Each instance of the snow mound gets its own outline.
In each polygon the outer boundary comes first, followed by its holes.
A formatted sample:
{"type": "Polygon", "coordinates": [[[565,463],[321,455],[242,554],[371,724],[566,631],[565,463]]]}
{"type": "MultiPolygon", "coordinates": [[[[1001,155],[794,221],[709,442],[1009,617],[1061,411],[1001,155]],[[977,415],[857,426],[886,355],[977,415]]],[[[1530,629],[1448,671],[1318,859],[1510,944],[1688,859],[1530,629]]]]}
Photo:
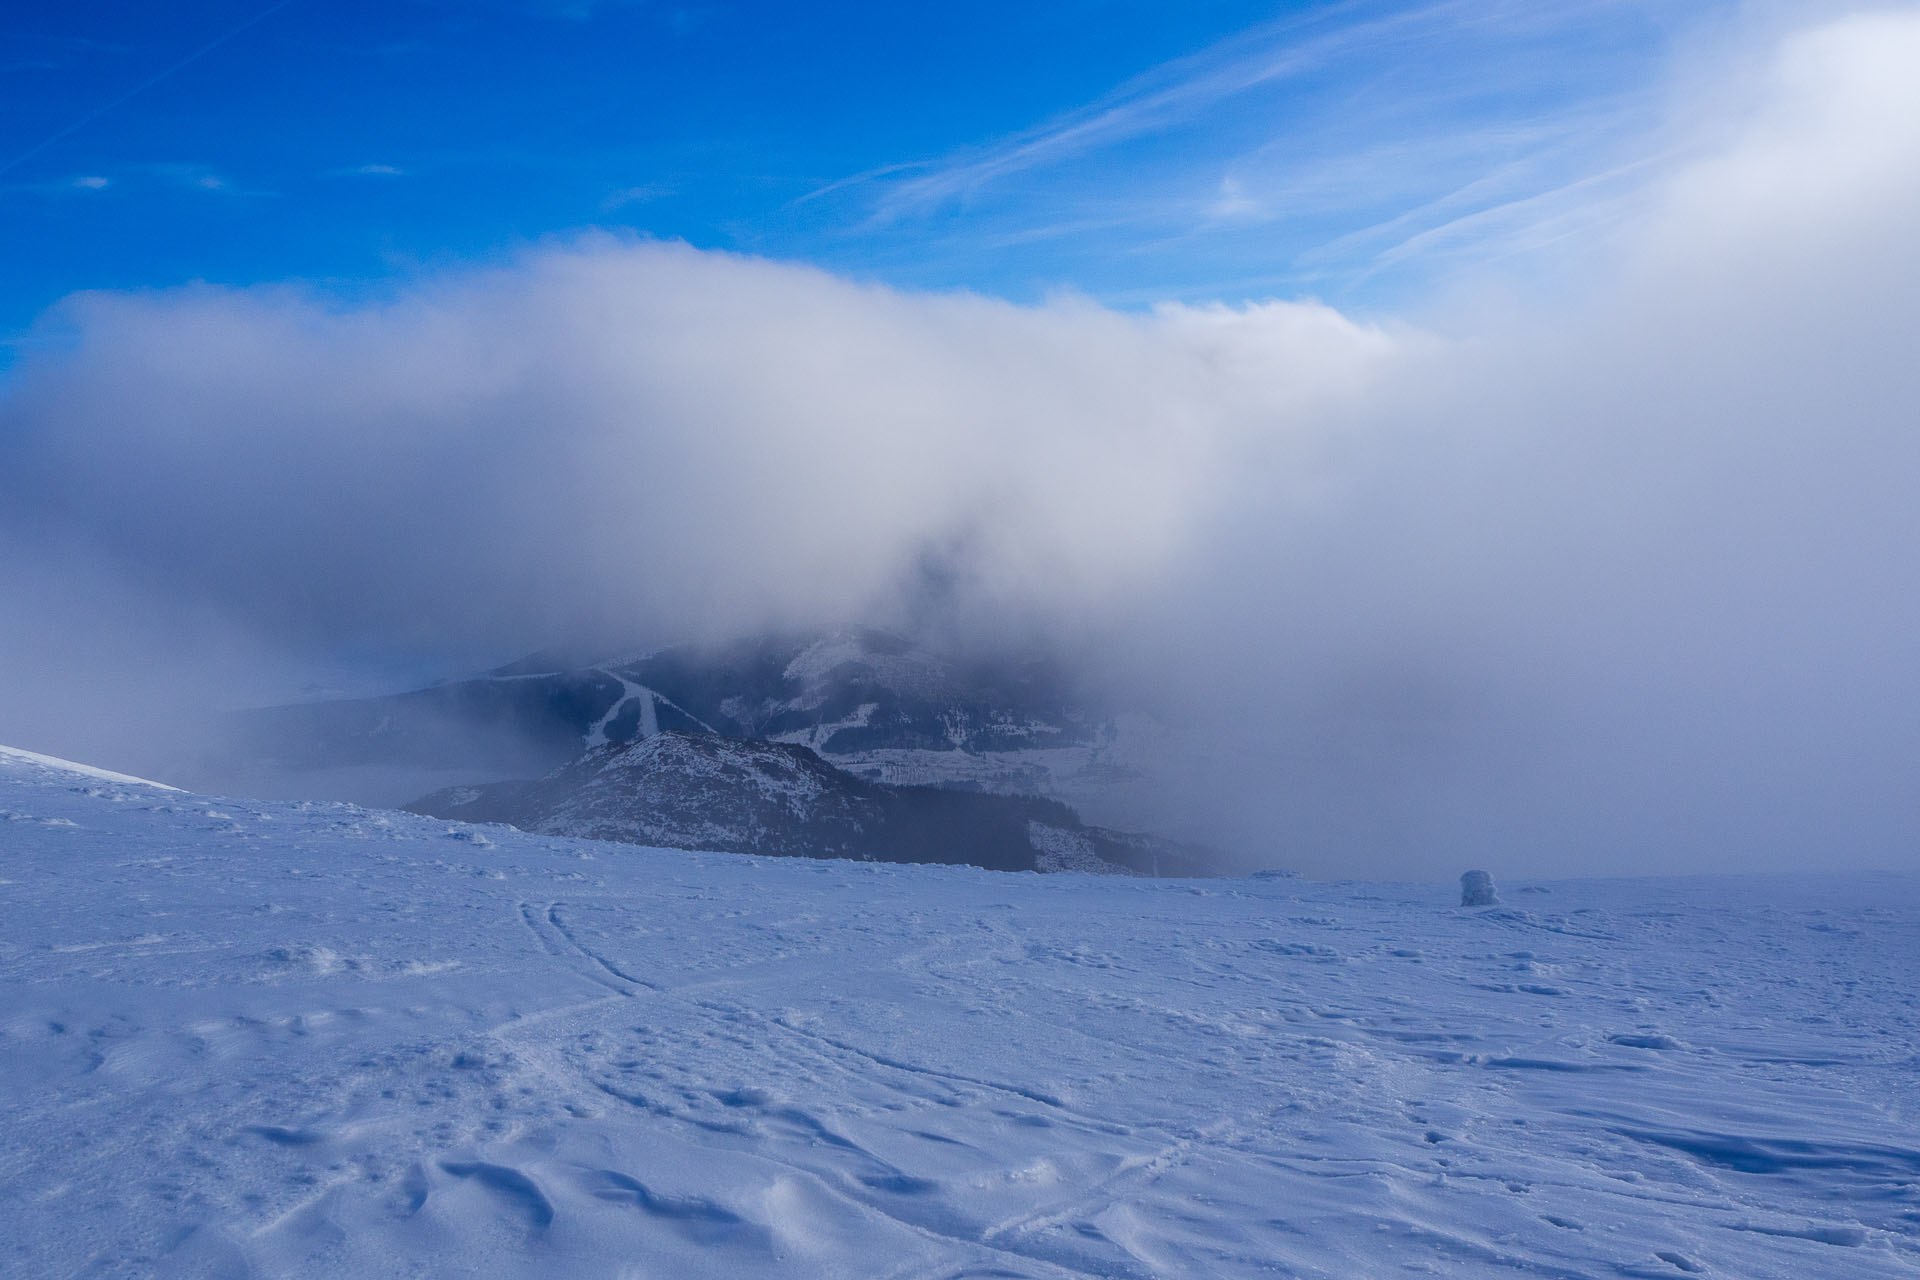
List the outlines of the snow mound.
{"type": "Polygon", "coordinates": [[[1499,905],[1499,901],[1491,874],[1483,870],[1469,870],[1460,876],[1461,892],[1461,906],[1466,907],[1482,907],[1499,905]]]}

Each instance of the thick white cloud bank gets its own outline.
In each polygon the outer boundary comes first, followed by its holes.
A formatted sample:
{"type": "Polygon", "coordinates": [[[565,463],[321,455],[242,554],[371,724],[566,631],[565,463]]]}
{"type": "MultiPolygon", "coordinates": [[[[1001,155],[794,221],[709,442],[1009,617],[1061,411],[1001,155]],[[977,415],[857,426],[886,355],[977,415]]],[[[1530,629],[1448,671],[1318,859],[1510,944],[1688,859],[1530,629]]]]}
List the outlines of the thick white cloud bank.
{"type": "Polygon", "coordinates": [[[147,720],[169,704],[330,654],[420,652],[455,665],[556,641],[652,642],[781,623],[942,618],[974,636],[1041,635],[1196,729],[1213,748],[1181,769],[1169,799],[1202,835],[1322,874],[1452,874],[1470,862],[1500,873],[1918,864],[1920,719],[1920,437],[1920,247],[1920,18],[1904,10],[1846,16],[1792,34],[1721,85],[1682,96],[1668,164],[1606,246],[1573,245],[1550,293],[1463,279],[1417,326],[1362,324],[1308,302],[1119,313],[1073,298],[1032,306],[855,284],[805,267],[594,236],[415,285],[377,304],[285,288],[74,297],[50,323],[71,331],[65,350],[28,361],[0,402],[0,544],[12,605],[0,627],[0,735],[71,756],[147,720]]]}
{"type": "Polygon", "coordinates": [[[1031,309],[971,296],[913,296],[849,283],[811,269],[653,244],[590,239],[503,268],[444,279],[389,305],[341,310],[290,289],[75,298],[66,314],[82,335],[74,355],[30,371],[8,409],[17,503],[83,526],[112,555],[301,637],[443,646],[476,635],[523,644],[586,627],[730,629],[778,618],[828,619],[862,609],[926,553],[964,546],[994,591],[1043,597],[1102,595],[1163,571],[1213,497],[1234,451],[1363,388],[1392,345],[1321,307],[1278,304],[1229,313],[1171,311],[1142,320],[1071,302],[1031,309]]]}

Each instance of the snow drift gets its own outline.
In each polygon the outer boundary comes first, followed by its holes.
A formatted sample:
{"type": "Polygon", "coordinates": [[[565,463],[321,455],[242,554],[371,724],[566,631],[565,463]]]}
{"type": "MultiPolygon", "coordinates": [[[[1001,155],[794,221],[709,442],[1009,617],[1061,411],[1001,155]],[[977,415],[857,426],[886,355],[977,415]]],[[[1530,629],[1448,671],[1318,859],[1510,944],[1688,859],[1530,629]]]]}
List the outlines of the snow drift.
{"type": "Polygon", "coordinates": [[[1909,875],[1506,884],[1518,907],[1454,911],[1452,886],[1154,880],[692,854],[526,834],[343,806],[218,800],[11,755],[0,763],[0,1266],[10,1274],[791,1277],[1351,1277],[1417,1271],[1450,1274],[1907,1278],[1920,1266],[1920,1096],[1912,1066],[1920,885],[1909,875]]]}

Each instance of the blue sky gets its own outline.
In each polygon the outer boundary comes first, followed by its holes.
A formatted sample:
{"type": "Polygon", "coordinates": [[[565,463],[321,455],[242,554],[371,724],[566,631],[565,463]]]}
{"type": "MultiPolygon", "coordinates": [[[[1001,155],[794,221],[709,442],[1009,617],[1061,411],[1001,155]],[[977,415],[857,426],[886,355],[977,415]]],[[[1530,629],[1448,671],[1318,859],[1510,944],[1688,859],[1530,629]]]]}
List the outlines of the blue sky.
{"type": "Polygon", "coordinates": [[[0,672],[0,741],[148,773],[136,750],[212,707],[482,668],[548,646],[607,652],[768,628],[909,620],[937,611],[985,638],[1044,634],[1109,681],[1187,715],[1241,764],[1191,780],[1197,807],[1251,838],[1275,831],[1457,858],[1581,846],[1564,864],[1785,865],[1812,847],[1867,865],[1911,864],[1920,633],[1912,335],[1920,326],[1920,0],[1473,0],[932,7],[207,2],[192,6],[17,5],[1,25],[0,246],[0,672]]]}
{"type": "Polygon", "coordinates": [[[0,234],[7,246],[0,328],[17,347],[34,315],[73,290],[309,279],[346,292],[599,226],[814,264],[907,287],[970,288],[1023,301],[1070,289],[1125,308],[1167,298],[1317,297],[1360,310],[1398,304],[1462,255],[1496,259],[1592,226],[1644,158],[1668,62],[1727,6],[1695,0],[1478,0],[1463,4],[1106,0],[965,5],[665,3],[204,1],[17,6],[0,30],[4,91],[0,234]]]}

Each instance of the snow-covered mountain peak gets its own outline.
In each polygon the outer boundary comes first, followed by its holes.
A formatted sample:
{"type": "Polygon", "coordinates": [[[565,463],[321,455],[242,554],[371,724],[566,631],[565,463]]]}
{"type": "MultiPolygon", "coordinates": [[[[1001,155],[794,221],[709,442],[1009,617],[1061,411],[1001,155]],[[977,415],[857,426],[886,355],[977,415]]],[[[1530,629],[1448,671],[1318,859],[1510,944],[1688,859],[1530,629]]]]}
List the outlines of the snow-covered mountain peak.
{"type": "Polygon", "coordinates": [[[604,782],[615,782],[642,791],[660,786],[663,780],[720,780],[749,783],[761,793],[795,806],[828,790],[835,771],[812,752],[794,746],[662,730],[650,737],[607,746],[588,753],[577,766],[565,766],[551,777],[565,777],[580,771],[590,772],[604,782]]]}
{"type": "Polygon", "coordinates": [[[950,664],[896,636],[880,631],[860,630],[834,633],[809,643],[783,668],[782,677],[798,686],[799,692],[792,700],[795,706],[818,707],[827,701],[838,686],[854,682],[896,695],[932,697],[953,693],[958,682],[950,664]]]}
{"type": "Polygon", "coordinates": [[[1083,704],[1060,665],[1033,654],[954,655],[878,629],[848,629],[825,633],[755,635],[720,644],[676,646],[582,668],[556,653],[535,654],[482,676],[392,697],[264,709],[239,720],[233,756],[245,763],[215,775],[223,788],[257,790],[241,772],[242,767],[338,778],[350,769],[432,779],[401,791],[332,792],[363,803],[399,803],[434,787],[536,776],[592,750],[677,731],[802,745],[870,781],[1056,797],[1098,821],[1140,826],[1139,769],[1165,754],[1162,744],[1083,704]]]}
{"type": "Polygon", "coordinates": [[[1066,805],[1044,799],[890,785],[854,776],[801,745],[665,730],[649,738],[595,749],[539,780],[442,789],[407,806],[418,813],[472,822],[503,822],[525,830],[636,843],[745,853],[894,862],[966,864],[1001,870],[1071,870],[1115,873],[1172,874],[1200,869],[1193,851],[1160,841],[1084,825],[1066,805]]]}

